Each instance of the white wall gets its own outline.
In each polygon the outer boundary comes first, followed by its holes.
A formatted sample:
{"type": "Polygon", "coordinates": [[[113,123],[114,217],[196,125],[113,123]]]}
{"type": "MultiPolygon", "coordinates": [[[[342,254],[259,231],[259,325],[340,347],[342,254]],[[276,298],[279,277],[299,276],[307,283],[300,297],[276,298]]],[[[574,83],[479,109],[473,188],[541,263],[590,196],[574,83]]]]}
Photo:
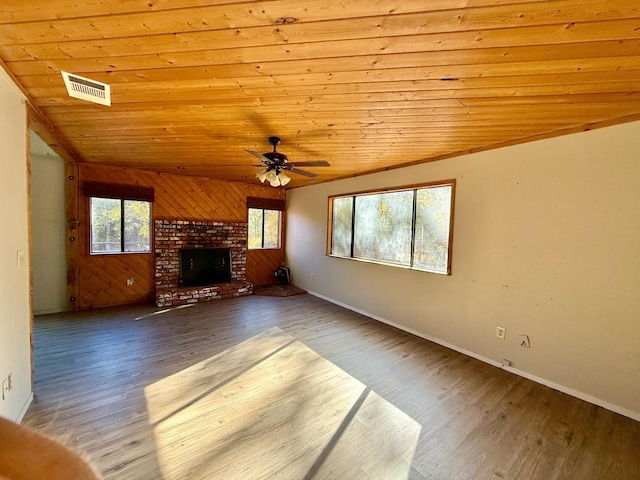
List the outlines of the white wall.
{"type": "Polygon", "coordinates": [[[5,379],[10,372],[13,378],[13,387],[4,400],[0,400],[0,415],[13,420],[18,420],[25,412],[31,397],[30,320],[28,213],[27,129],[26,111],[22,95],[10,80],[4,71],[0,70],[0,166],[2,173],[0,177],[0,205],[2,205],[2,233],[0,237],[0,381],[5,379]],[[19,249],[23,251],[25,260],[18,269],[17,253],[19,249]]]}
{"type": "Polygon", "coordinates": [[[63,159],[54,153],[35,133],[31,133],[31,197],[33,296],[33,307],[35,315],[65,311],[68,307],[67,300],[66,236],[65,189],[65,167],[63,159]]]}
{"type": "Polygon", "coordinates": [[[514,371],[640,420],[640,121],[391,171],[294,190],[288,193],[287,261],[295,284],[327,298],[489,361],[512,360],[514,371]],[[451,277],[326,256],[327,195],[435,181],[456,177],[457,183],[451,277]],[[520,348],[518,334],[530,335],[531,349],[520,348]],[[506,340],[494,337],[497,325],[507,327],[506,340]]]}

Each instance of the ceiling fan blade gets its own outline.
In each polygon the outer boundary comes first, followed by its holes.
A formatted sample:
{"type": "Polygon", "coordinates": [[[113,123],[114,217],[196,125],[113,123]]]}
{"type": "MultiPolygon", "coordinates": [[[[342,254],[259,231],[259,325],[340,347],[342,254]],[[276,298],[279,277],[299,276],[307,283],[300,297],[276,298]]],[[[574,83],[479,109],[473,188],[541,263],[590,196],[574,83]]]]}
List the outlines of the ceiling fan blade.
{"type": "Polygon", "coordinates": [[[329,162],[325,160],[317,160],[315,161],[305,161],[297,162],[299,161],[291,162],[296,166],[317,167],[326,167],[331,166],[329,162]]]}
{"type": "Polygon", "coordinates": [[[246,152],[254,156],[260,160],[264,163],[268,163],[270,162],[269,159],[262,154],[253,150],[247,149],[242,149],[246,152]]]}
{"type": "Polygon", "coordinates": [[[310,178],[314,178],[318,176],[318,174],[304,170],[296,168],[297,167],[289,167],[291,168],[286,168],[287,171],[309,177],[310,178]]]}

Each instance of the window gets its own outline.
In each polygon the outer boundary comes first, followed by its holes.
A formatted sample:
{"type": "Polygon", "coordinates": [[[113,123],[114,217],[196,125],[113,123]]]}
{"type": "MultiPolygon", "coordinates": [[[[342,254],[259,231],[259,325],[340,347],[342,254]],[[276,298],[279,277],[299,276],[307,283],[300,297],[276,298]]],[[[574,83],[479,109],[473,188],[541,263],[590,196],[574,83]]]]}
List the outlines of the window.
{"type": "Polygon", "coordinates": [[[406,267],[418,270],[450,275],[452,222],[455,180],[434,184],[381,192],[370,192],[329,198],[329,240],[328,253],[333,256],[358,259],[406,267]]]}
{"type": "Polygon", "coordinates": [[[82,195],[89,199],[90,235],[90,254],[97,254],[133,252],[151,252],[151,204],[154,200],[154,188],[135,185],[114,184],[100,182],[84,181],[82,185],[82,195]]]}
{"type": "Polygon", "coordinates": [[[276,249],[281,248],[281,235],[283,220],[283,213],[285,209],[285,200],[251,197],[247,197],[248,217],[248,249],[276,249]]]}
{"type": "Polygon", "coordinates": [[[256,208],[248,208],[248,249],[257,249],[280,248],[281,215],[281,211],[268,209],[256,208]]]}
{"type": "Polygon", "coordinates": [[[151,252],[151,245],[150,227],[151,223],[151,203],[146,201],[112,198],[90,197],[91,237],[91,254],[134,252],[151,252]]]}

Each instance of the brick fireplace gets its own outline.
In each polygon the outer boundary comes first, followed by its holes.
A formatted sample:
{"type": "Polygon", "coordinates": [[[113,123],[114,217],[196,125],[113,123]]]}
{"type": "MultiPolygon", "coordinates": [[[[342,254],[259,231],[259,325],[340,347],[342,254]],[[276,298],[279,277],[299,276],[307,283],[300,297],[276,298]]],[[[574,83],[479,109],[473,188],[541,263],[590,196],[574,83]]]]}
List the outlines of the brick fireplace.
{"type": "Polygon", "coordinates": [[[253,294],[253,285],[246,280],[247,223],[231,223],[179,220],[156,220],[154,231],[156,303],[158,307],[181,305],[216,299],[248,295],[253,294]],[[190,248],[229,248],[231,252],[231,282],[203,286],[181,287],[179,283],[180,277],[180,250],[190,248]]]}

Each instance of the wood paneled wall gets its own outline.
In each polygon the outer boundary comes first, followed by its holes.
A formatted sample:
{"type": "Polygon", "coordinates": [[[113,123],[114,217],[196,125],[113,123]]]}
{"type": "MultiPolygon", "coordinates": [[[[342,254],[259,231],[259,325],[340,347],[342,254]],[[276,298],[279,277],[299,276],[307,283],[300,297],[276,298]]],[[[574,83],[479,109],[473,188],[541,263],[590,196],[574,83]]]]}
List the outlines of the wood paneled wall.
{"type": "Polygon", "coordinates": [[[267,250],[247,250],[247,277],[253,284],[258,286],[273,283],[277,283],[278,279],[274,275],[275,271],[282,265],[284,260],[283,255],[283,249],[271,249],[267,250]]]}
{"type": "MultiPolygon", "coordinates": [[[[134,169],[88,164],[80,164],[76,182],[97,181],[154,187],[155,199],[152,209],[152,219],[174,219],[234,222],[247,222],[246,198],[253,197],[284,199],[284,190],[264,186],[225,182],[179,175],[162,174],[134,169]]],[[[72,303],[77,311],[97,307],[152,301],[155,297],[154,276],[154,253],[141,254],[89,255],[89,200],[79,192],[78,204],[77,253],[69,260],[77,266],[76,275],[69,275],[70,290],[76,292],[76,301],[72,303]],[[129,278],[135,279],[133,285],[126,285],[129,278]]],[[[275,282],[273,272],[282,264],[284,256],[283,249],[252,251],[247,260],[247,280],[258,285],[275,282]]],[[[69,211],[68,218],[75,218],[73,213],[69,211]]]]}

